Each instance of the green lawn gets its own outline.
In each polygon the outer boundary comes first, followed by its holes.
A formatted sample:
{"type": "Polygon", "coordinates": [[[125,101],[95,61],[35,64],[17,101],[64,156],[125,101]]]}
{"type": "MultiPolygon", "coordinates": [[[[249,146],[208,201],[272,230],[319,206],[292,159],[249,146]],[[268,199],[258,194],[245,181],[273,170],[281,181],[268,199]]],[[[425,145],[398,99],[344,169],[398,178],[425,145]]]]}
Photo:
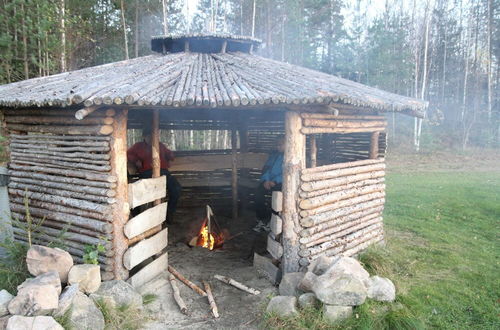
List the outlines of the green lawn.
{"type": "MultiPolygon", "coordinates": [[[[500,172],[425,172],[411,174],[391,173],[387,176],[387,200],[384,214],[387,246],[383,249],[372,249],[360,258],[371,272],[391,278],[396,284],[398,296],[396,303],[386,304],[368,302],[355,311],[355,317],[338,327],[356,329],[432,328],[449,329],[500,329],[500,172]]],[[[322,320],[318,311],[306,311],[294,319],[284,320],[268,317],[265,326],[276,328],[329,328],[322,320]]]]}

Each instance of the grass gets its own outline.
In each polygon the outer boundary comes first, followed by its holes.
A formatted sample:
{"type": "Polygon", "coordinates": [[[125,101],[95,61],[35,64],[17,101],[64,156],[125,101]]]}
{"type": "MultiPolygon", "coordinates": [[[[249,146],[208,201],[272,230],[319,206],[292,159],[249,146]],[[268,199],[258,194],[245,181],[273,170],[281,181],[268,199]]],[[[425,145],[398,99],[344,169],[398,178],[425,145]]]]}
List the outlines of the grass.
{"type": "Polygon", "coordinates": [[[398,297],[395,303],[386,304],[370,301],[355,309],[355,316],[345,322],[334,327],[322,321],[320,310],[304,310],[298,317],[283,320],[270,315],[266,316],[265,327],[288,329],[419,329],[429,328],[450,329],[500,329],[500,269],[499,265],[500,249],[499,235],[500,215],[500,172],[441,172],[411,173],[392,173],[387,176],[387,201],[384,216],[387,244],[385,248],[372,248],[359,257],[369,272],[392,279],[396,285],[398,297]]]}
{"type": "Polygon", "coordinates": [[[103,314],[105,322],[105,329],[133,330],[137,330],[143,328],[144,324],[151,318],[145,311],[134,306],[124,305],[112,306],[103,299],[95,300],[96,305],[103,314]]]}

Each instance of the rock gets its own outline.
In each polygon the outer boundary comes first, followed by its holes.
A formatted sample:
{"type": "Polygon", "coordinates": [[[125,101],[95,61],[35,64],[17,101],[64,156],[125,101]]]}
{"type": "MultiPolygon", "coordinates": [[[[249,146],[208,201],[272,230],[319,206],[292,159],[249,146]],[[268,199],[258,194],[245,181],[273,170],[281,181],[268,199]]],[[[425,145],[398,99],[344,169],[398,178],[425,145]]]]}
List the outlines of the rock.
{"type": "Polygon", "coordinates": [[[4,316],[9,314],[8,309],[7,307],[9,303],[14,297],[9,292],[5,290],[1,290],[0,293],[0,317],[4,316]]]}
{"type": "Polygon", "coordinates": [[[61,294],[61,283],[58,272],[54,271],[49,271],[49,272],[39,275],[35,278],[27,279],[21,284],[17,287],[18,291],[22,289],[30,286],[34,286],[49,285],[53,286],[56,290],[58,295],[61,294]]]}
{"type": "Polygon", "coordinates": [[[298,272],[294,272],[292,273],[288,273],[283,276],[280,283],[279,288],[279,294],[282,296],[297,296],[301,294],[300,290],[297,288],[299,283],[300,283],[305,274],[306,273],[298,272]]]}
{"type": "Polygon", "coordinates": [[[96,292],[99,288],[101,284],[100,266],[91,264],[84,264],[82,265],[77,265],[73,266],[69,272],[68,277],[68,283],[71,285],[75,284],[79,284],[79,290],[84,293],[88,294],[96,292]]]}
{"type": "Polygon", "coordinates": [[[28,279],[20,285],[18,287],[18,295],[12,299],[8,305],[8,309],[11,314],[15,315],[30,316],[45,315],[51,312],[58,307],[58,300],[61,289],[58,272],[52,271],[47,273],[40,275],[33,279],[28,279]]]}
{"type": "Polygon", "coordinates": [[[311,272],[318,276],[322,275],[330,268],[333,263],[337,261],[340,257],[334,257],[320,256],[319,258],[315,259],[309,264],[308,268],[308,272],[311,272]]]}
{"type": "Polygon", "coordinates": [[[69,253],[59,248],[51,248],[38,245],[34,245],[28,250],[26,260],[27,266],[30,273],[35,276],[51,271],[58,271],[62,283],[67,283],[68,274],[73,264],[73,259],[69,253]]]}
{"type": "Polygon", "coordinates": [[[0,330],[5,330],[7,326],[9,319],[13,316],[9,315],[7,316],[0,317],[0,330]]]}
{"type": "Polygon", "coordinates": [[[340,306],[328,305],[324,305],[323,308],[323,316],[324,320],[332,324],[338,323],[339,322],[348,318],[352,315],[352,310],[353,310],[352,306],[340,306]]]}
{"type": "Polygon", "coordinates": [[[111,281],[103,282],[99,289],[95,293],[90,296],[94,301],[102,299],[107,303],[112,305],[116,307],[124,305],[133,306],[137,308],[142,308],[142,296],[129,284],[123,281],[119,280],[113,280],[111,281]]]}
{"type": "Polygon", "coordinates": [[[293,316],[298,314],[297,305],[297,298],[293,296],[276,296],[271,299],[267,307],[266,312],[276,314],[277,316],[284,317],[293,316]]]}
{"type": "Polygon", "coordinates": [[[306,272],[299,284],[297,288],[302,291],[305,292],[312,292],[312,288],[318,276],[316,275],[312,272],[306,272]]]}
{"type": "Polygon", "coordinates": [[[93,301],[83,293],[78,291],[75,295],[72,306],[70,318],[70,321],[74,328],[79,329],[84,329],[101,330],[105,328],[105,323],[103,315],[93,301]]]}
{"type": "Polygon", "coordinates": [[[10,318],[6,329],[9,330],[65,330],[62,326],[50,316],[44,316],[28,317],[15,315],[10,318]]]}
{"type": "Polygon", "coordinates": [[[351,275],[356,278],[363,283],[369,278],[369,274],[361,265],[356,259],[349,257],[339,257],[330,267],[324,274],[328,274],[333,278],[342,276],[343,275],[351,275]]]}
{"type": "Polygon", "coordinates": [[[316,297],[314,293],[305,293],[301,295],[300,295],[298,299],[298,303],[300,308],[313,308],[318,306],[320,302],[319,301],[316,297]]]}
{"type": "Polygon", "coordinates": [[[326,304],[341,306],[355,306],[363,304],[367,296],[367,292],[363,283],[355,277],[351,275],[343,275],[339,277],[332,278],[329,274],[325,274],[318,277],[313,287],[313,291],[319,300],[326,304]]]}
{"type": "Polygon", "coordinates": [[[382,277],[376,276],[372,276],[365,282],[367,285],[367,294],[369,298],[373,299],[378,301],[391,302],[395,300],[395,287],[391,280],[382,277]]]}
{"type": "Polygon", "coordinates": [[[79,291],[79,284],[73,284],[75,285],[70,285],[65,288],[62,293],[59,297],[58,308],[54,311],[53,316],[58,317],[62,317],[71,306],[76,295],[79,291]]]}

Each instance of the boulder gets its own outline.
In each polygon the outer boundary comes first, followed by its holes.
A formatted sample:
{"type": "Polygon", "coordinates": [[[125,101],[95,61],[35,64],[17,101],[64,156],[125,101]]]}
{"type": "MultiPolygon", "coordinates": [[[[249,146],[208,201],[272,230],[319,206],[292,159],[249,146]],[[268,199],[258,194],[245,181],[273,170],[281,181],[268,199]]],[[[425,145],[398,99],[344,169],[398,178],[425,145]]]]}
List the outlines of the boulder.
{"type": "Polygon", "coordinates": [[[320,302],[319,301],[316,297],[314,293],[312,293],[308,292],[310,293],[305,293],[299,296],[298,301],[299,307],[302,308],[313,308],[318,306],[320,302]]]}
{"type": "Polygon", "coordinates": [[[298,272],[294,272],[292,273],[288,273],[283,276],[280,283],[279,288],[279,294],[282,296],[297,296],[301,294],[300,290],[298,289],[298,285],[301,281],[305,274],[306,273],[298,272]]]}
{"type": "Polygon", "coordinates": [[[325,256],[320,256],[319,258],[312,260],[310,264],[308,266],[308,272],[311,272],[318,276],[322,275],[330,268],[333,263],[337,261],[340,257],[336,256],[331,257],[325,256]]]}
{"type": "Polygon", "coordinates": [[[363,304],[367,296],[367,291],[363,283],[355,277],[351,275],[344,275],[332,278],[329,274],[325,274],[318,277],[313,287],[313,291],[319,300],[326,304],[341,306],[355,306],[363,304]]]}
{"type": "Polygon", "coordinates": [[[318,276],[313,273],[308,271],[303,277],[297,287],[297,288],[303,292],[312,292],[312,288],[318,276]]]}
{"type": "Polygon", "coordinates": [[[79,284],[73,284],[75,285],[70,285],[65,288],[59,298],[58,308],[54,311],[53,316],[58,317],[62,317],[71,306],[76,295],[79,291],[79,284]]]}
{"type": "Polygon", "coordinates": [[[58,300],[61,290],[61,286],[58,273],[53,271],[40,275],[33,279],[28,279],[20,285],[18,287],[18,294],[9,302],[8,307],[9,313],[14,315],[31,316],[45,315],[50,313],[58,307],[58,300]]]}
{"type": "Polygon", "coordinates": [[[53,286],[57,292],[58,295],[61,294],[61,283],[58,272],[54,271],[49,271],[49,272],[39,275],[35,278],[27,279],[21,284],[17,287],[18,291],[24,288],[32,286],[36,286],[49,285],[53,286]]]}
{"type": "Polygon", "coordinates": [[[100,266],[91,264],[84,264],[80,265],[76,265],[71,268],[68,275],[68,283],[71,285],[75,284],[79,284],[79,290],[87,294],[93,293],[97,291],[101,285],[101,281],[100,266]]]}
{"type": "Polygon", "coordinates": [[[1,290],[0,293],[0,317],[4,316],[9,314],[8,309],[7,307],[9,303],[14,297],[9,292],[5,290],[1,290]]]}
{"type": "Polygon", "coordinates": [[[293,316],[298,314],[297,305],[297,298],[293,296],[276,296],[271,299],[266,309],[266,312],[275,314],[280,317],[286,317],[293,316]]]}
{"type": "Polygon", "coordinates": [[[350,317],[352,314],[353,307],[351,306],[340,306],[328,305],[324,305],[323,308],[323,319],[329,323],[334,324],[346,319],[350,317]]]}
{"type": "Polygon", "coordinates": [[[13,316],[9,315],[7,316],[0,317],[0,330],[5,330],[7,326],[9,319],[13,316]]]}
{"type": "Polygon", "coordinates": [[[386,278],[381,277],[377,276],[371,276],[365,283],[367,286],[367,296],[372,299],[379,301],[387,302],[391,302],[395,300],[395,287],[392,281],[386,278]]]}
{"type": "Polygon", "coordinates": [[[6,330],[65,330],[62,326],[50,316],[44,316],[28,317],[15,315],[10,318],[7,325],[6,330]]]}
{"type": "Polygon", "coordinates": [[[85,329],[100,330],[104,329],[105,325],[104,317],[102,313],[91,299],[81,292],[79,290],[75,295],[73,300],[70,318],[71,325],[76,329],[85,329]]]}
{"type": "Polygon", "coordinates": [[[67,283],[68,274],[73,264],[73,259],[69,253],[59,248],[51,248],[38,245],[34,245],[28,250],[26,260],[28,270],[34,277],[50,271],[58,271],[60,279],[62,283],[67,283]]]}
{"type": "Polygon", "coordinates": [[[343,275],[351,275],[356,278],[360,281],[364,283],[365,281],[369,279],[369,274],[356,259],[349,257],[345,257],[343,256],[338,258],[334,262],[325,273],[329,275],[334,278],[339,277],[343,275]]]}
{"type": "Polygon", "coordinates": [[[115,307],[124,305],[133,306],[137,308],[142,308],[142,296],[129,284],[123,281],[119,280],[113,280],[111,281],[103,282],[100,287],[95,293],[89,296],[96,301],[101,299],[115,307]]]}

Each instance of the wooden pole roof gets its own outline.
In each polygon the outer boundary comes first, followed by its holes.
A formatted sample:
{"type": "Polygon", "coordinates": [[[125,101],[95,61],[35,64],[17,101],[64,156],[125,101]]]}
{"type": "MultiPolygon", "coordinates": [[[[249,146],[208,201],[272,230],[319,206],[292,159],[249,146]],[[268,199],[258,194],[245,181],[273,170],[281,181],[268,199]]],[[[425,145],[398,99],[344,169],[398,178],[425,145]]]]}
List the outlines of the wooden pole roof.
{"type": "MultiPolygon", "coordinates": [[[[0,86],[0,107],[65,107],[74,105],[91,106],[124,104],[148,108],[153,106],[176,107],[206,107],[220,108],[254,106],[258,105],[262,110],[280,105],[309,105],[346,104],[356,107],[372,109],[379,112],[396,111],[420,117],[424,114],[428,102],[391,93],[321,72],[255,55],[250,52],[238,51],[233,52],[228,49],[226,44],[222,50],[229,50],[225,52],[193,52],[188,49],[178,52],[169,52],[164,47],[161,54],[152,55],[18,82],[0,86]]],[[[153,46],[157,42],[187,40],[191,43],[201,39],[205,44],[208,38],[199,36],[182,38],[178,37],[158,37],[151,42],[153,46]]],[[[246,42],[253,45],[259,41],[251,39],[240,39],[233,37],[230,42],[246,42]]],[[[196,45],[187,45],[192,50],[196,45]]],[[[213,38],[223,40],[220,35],[213,38]]]]}

